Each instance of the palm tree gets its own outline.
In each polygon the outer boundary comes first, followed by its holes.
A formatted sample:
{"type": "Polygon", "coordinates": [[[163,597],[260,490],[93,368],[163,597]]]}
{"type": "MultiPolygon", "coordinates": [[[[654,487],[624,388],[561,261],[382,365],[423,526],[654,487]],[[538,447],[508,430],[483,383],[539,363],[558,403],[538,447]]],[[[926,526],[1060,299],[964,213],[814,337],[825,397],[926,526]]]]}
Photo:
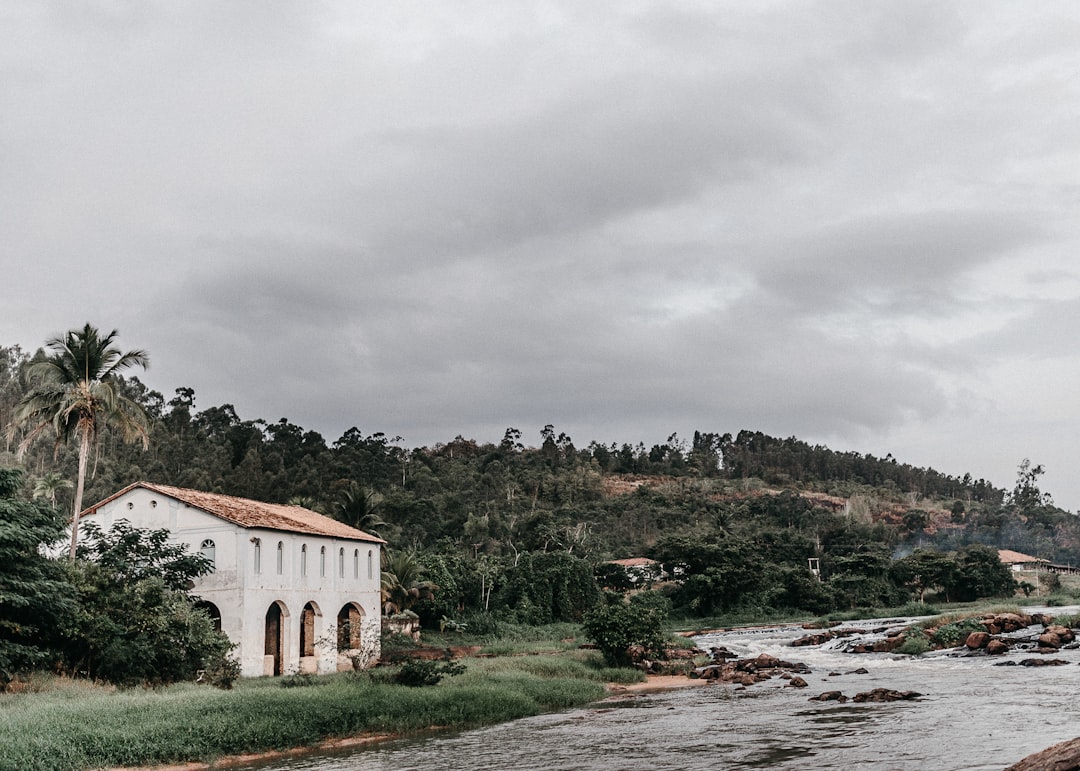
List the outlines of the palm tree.
{"type": "Polygon", "coordinates": [[[373,489],[360,485],[353,481],[343,493],[338,508],[338,519],[355,528],[377,536],[380,535],[377,529],[387,525],[376,510],[384,497],[373,489]]]}
{"type": "Polygon", "coordinates": [[[48,472],[36,480],[33,489],[33,498],[48,498],[51,504],[55,509],[57,501],[57,494],[59,490],[72,488],[74,486],[72,482],[61,474],[57,472],[48,472]]]}
{"type": "Polygon", "coordinates": [[[9,429],[10,436],[19,428],[27,430],[16,451],[21,458],[33,441],[46,432],[55,434],[55,452],[73,437],[79,442],[78,474],[72,516],[70,558],[74,561],[77,542],[78,520],[82,505],[89,451],[105,427],[116,429],[125,441],[141,440],[144,448],[148,446],[148,419],[141,405],[122,393],[118,373],[133,366],[148,367],[149,355],[141,350],[122,352],[114,346],[116,329],[104,336],[93,326],[86,324],[82,329],[70,330],[65,335],[48,340],[46,346],[50,353],[38,353],[27,367],[32,387],[15,408],[13,421],[9,429]]]}
{"type": "Polygon", "coordinates": [[[321,514],[321,507],[318,501],[314,497],[308,496],[292,496],[287,500],[286,505],[304,508],[321,514]]]}
{"type": "Polygon", "coordinates": [[[432,599],[438,587],[431,582],[422,579],[424,569],[415,552],[409,551],[388,551],[383,553],[383,562],[381,574],[381,588],[384,612],[388,615],[399,613],[410,608],[416,602],[423,599],[432,599]]]}

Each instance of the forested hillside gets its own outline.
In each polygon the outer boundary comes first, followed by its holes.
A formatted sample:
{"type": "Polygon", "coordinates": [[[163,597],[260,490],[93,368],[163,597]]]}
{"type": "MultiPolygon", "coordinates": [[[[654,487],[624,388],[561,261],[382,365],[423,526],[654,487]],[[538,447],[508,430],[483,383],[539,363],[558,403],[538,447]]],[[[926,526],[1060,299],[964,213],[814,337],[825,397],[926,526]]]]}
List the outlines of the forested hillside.
{"type": "MultiPolygon", "coordinates": [[[[968,474],[955,476],[898,462],[743,430],[736,435],[703,430],[653,446],[576,441],[549,425],[529,432],[509,427],[499,443],[483,443],[459,436],[431,447],[407,448],[396,438],[351,427],[333,441],[282,418],[272,422],[240,416],[230,404],[201,407],[193,390],[182,386],[166,397],[132,377],[121,382],[126,393],[143,406],[150,418],[149,450],[106,433],[92,457],[85,501],[90,504],[139,479],[277,502],[296,502],[384,536],[393,550],[414,552],[440,591],[418,607],[432,618],[511,608],[524,621],[577,617],[598,595],[593,573],[604,560],[647,555],[683,569],[684,583],[667,591],[676,605],[700,614],[742,606],[805,608],[816,612],[849,605],[903,602],[929,580],[900,558],[921,547],[953,552],[950,570],[982,553],[974,545],[1003,546],[1060,562],[1080,562],[1080,521],[1056,507],[1037,485],[1041,469],[1021,460],[1015,488],[1006,491],[968,474]],[[809,574],[808,559],[820,559],[822,582],[809,574]]],[[[0,447],[0,467],[24,467],[27,491],[54,496],[58,507],[71,506],[71,491],[63,482],[75,478],[75,448],[41,439],[20,462],[14,455],[17,434],[0,447]]],[[[30,355],[16,348],[0,348],[0,429],[5,437],[14,406],[27,390],[25,370],[30,355]]],[[[951,587],[948,570],[932,586],[951,587]]],[[[956,596],[977,590],[953,587],[956,596]]]]}

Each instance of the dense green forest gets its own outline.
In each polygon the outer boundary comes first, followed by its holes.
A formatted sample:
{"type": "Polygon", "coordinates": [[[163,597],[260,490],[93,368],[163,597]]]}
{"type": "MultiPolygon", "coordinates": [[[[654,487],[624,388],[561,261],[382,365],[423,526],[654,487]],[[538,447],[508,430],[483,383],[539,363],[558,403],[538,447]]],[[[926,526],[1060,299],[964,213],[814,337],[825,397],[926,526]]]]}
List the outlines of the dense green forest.
{"type": "MultiPolygon", "coordinates": [[[[652,446],[575,441],[549,424],[531,435],[510,426],[497,444],[459,436],[431,447],[405,448],[398,438],[353,427],[331,441],[288,420],[245,419],[229,404],[199,408],[194,390],[180,386],[169,396],[147,389],[137,377],[119,378],[123,392],[143,407],[150,421],[148,450],[103,430],[91,457],[85,499],[90,504],[135,481],[144,480],[276,502],[295,502],[383,536],[394,551],[414,553],[438,592],[415,605],[427,624],[446,618],[510,617],[530,623],[580,618],[604,589],[627,585],[604,564],[605,560],[648,555],[679,571],[679,580],[661,587],[666,602],[685,613],[703,615],[738,608],[788,608],[814,611],[902,602],[930,588],[957,597],[1008,592],[991,579],[978,579],[987,545],[1014,549],[1059,562],[1080,562],[1080,519],[1058,508],[1037,486],[1042,469],[1022,460],[1014,489],[1005,490],[967,474],[958,477],[897,461],[744,431],[733,434],[702,430],[652,446]],[[946,561],[932,572],[914,561],[940,551],[946,561]],[[820,581],[807,568],[811,557],[820,562],[820,581]]],[[[18,432],[8,433],[14,407],[30,388],[26,370],[31,356],[17,346],[0,349],[0,467],[22,468],[23,496],[46,495],[62,510],[71,506],[77,448],[42,438],[17,459],[18,432]]]]}

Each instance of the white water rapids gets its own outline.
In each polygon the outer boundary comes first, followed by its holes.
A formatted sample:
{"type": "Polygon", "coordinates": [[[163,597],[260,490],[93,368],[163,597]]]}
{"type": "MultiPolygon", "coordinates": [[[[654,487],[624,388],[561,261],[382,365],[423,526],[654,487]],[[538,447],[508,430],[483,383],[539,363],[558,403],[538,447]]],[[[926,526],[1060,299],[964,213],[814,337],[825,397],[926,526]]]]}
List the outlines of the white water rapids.
{"type": "MultiPolygon", "coordinates": [[[[808,633],[796,626],[717,633],[696,638],[702,649],[721,644],[742,658],[764,653],[810,666],[806,688],[785,687],[787,681],[777,678],[745,688],[723,683],[614,698],[587,708],[529,718],[482,729],[394,741],[348,752],[314,755],[252,766],[267,771],[442,771],[446,769],[574,771],[584,769],[636,771],[730,769],[964,769],[970,771],[1000,769],[1039,749],[1080,735],[1080,649],[1064,650],[1054,657],[1067,660],[1066,666],[995,666],[1036,656],[1017,650],[1000,657],[958,657],[945,651],[914,657],[885,654],[845,654],[838,649],[852,638],[816,647],[788,647],[788,642],[808,633]],[[919,700],[884,703],[808,702],[808,697],[838,689],[849,697],[878,687],[923,693],[919,700]],[[850,673],[861,666],[868,674],[850,673]]],[[[843,625],[868,629],[884,625],[873,620],[843,625]]],[[[1054,608],[1048,612],[1062,614],[1076,609],[1054,608]]]]}

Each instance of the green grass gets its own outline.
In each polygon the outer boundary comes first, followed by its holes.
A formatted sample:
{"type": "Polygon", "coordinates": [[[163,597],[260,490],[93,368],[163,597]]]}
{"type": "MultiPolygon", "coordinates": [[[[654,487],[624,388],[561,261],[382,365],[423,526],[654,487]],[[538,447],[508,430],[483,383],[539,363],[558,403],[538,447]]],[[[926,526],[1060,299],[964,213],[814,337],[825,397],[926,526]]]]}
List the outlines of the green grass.
{"type": "Polygon", "coordinates": [[[897,648],[894,653],[917,656],[927,652],[931,649],[931,644],[923,634],[919,633],[913,633],[908,635],[901,646],[897,648]]]}
{"type": "Polygon", "coordinates": [[[441,648],[463,646],[480,647],[479,654],[503,656],[562,653],[574,650],[584,641],[580,625],[572,623],[559,623],[535,626],[519,624],[488,618],[481,624],[474,623],[468,626],[464,632],[424,630],[422,639],[423,645],[441,648]]]}
{"type": "Polygon", "coordinates": [[[467,671],[434,687],[412,688],[383,682],[383,678],[352,674],[320,676],[311,687],[281,688],[278,680],[244,680],[232,692],[187,684],[156,690],[107,691],[79,688],[0,696],[0,769],[56,771],[211,759],[225,755],[311,745],[325,739],[368,732],[409,733],[434,727],[463,728],[490,724],[593,702],[604,695],[604,681],[642,678],[639,672],[604,669],[596,653],[584,650],[575,655],[466,660],[467,671]]]}

